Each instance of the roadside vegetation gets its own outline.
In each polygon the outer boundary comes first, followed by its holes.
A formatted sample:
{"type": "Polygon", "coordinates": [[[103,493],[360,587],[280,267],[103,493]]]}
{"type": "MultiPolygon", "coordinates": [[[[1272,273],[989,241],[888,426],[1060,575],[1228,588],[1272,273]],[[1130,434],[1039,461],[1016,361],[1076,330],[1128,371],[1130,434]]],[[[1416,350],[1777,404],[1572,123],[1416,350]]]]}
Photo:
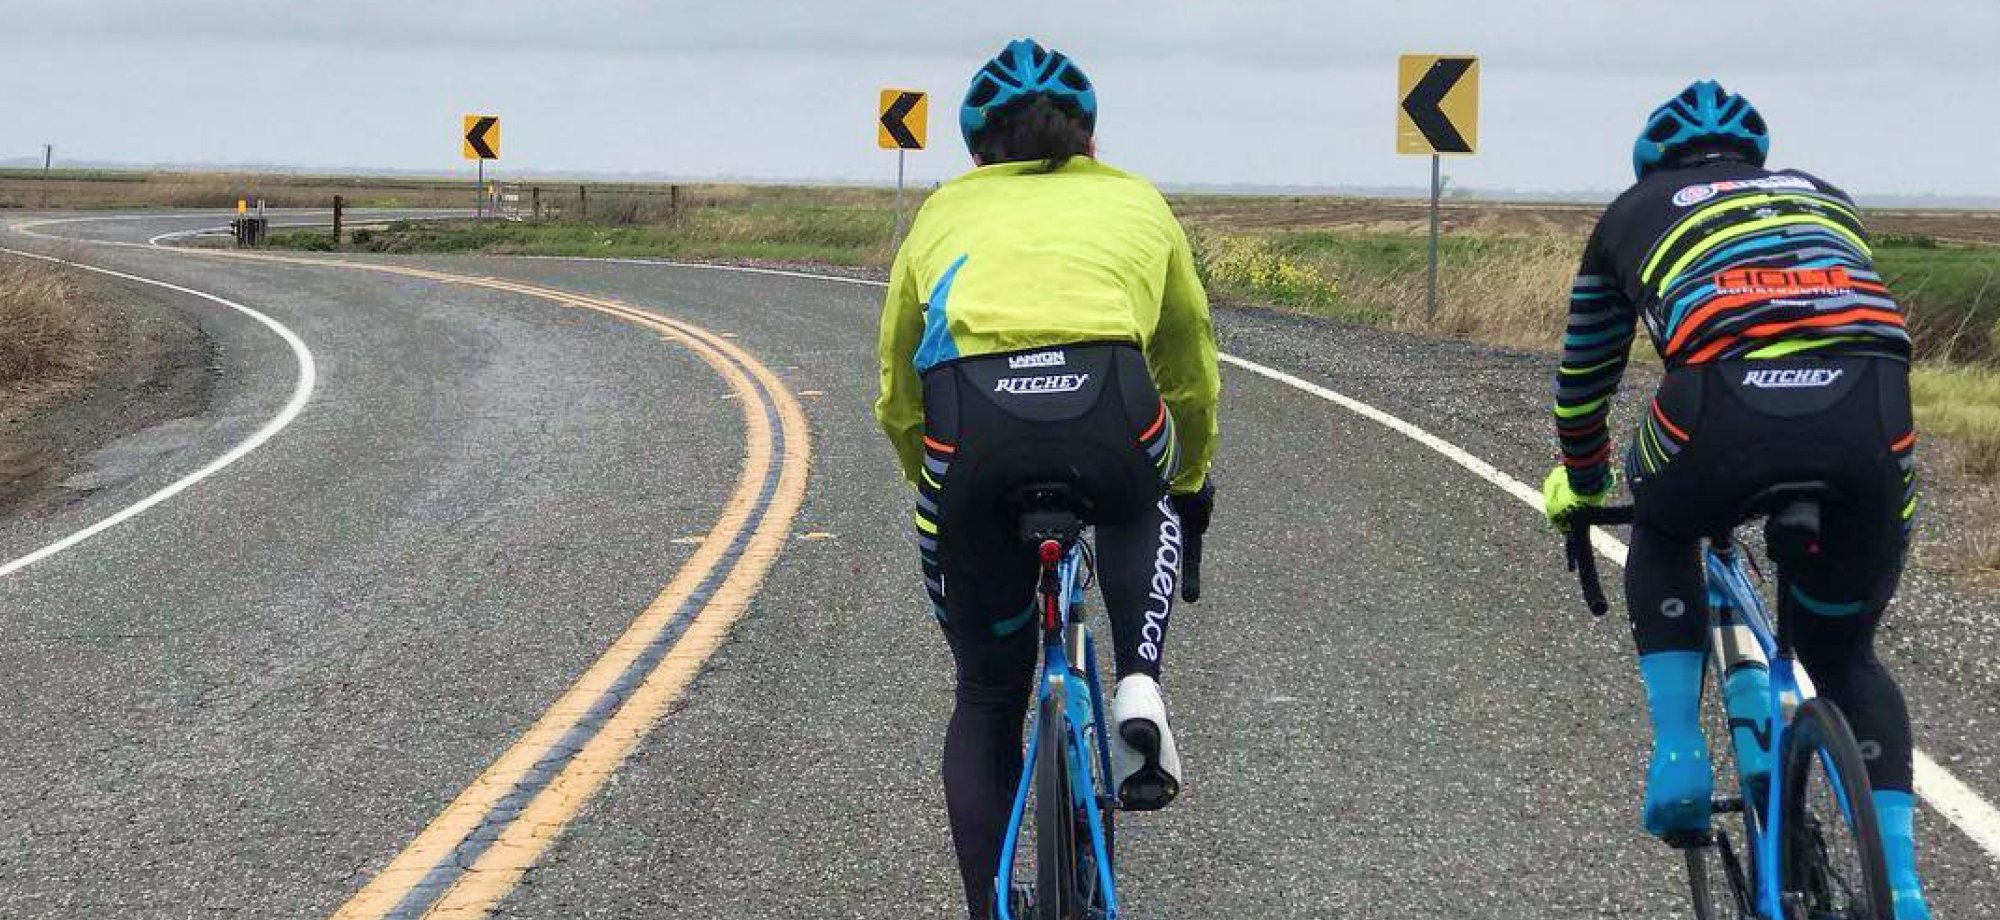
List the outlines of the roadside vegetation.
{"type": "Polygon", "coordinates": [[[1918,449],[1929,459],[1941,459],[1946,469],[1968,487],[1968,506],[1972,511],[1970,532],[1959,550],[1961,565],[1990,579],[2000,578],[2000,367],[1935,364],[1920,365],[1912,376],[1912,392],[1919,430],[1928,442],[1918,449]]]}
{"type": "Polygon", "coordinates": [[[94,332],[77,286],[64,271],[41,263],[0,259],[0,392],[11,402],[42,395],[80,381],[91,367],[94,332]]]}
{"type": "Polygon", "coordinates": [[[474,183],[412,178],[328,177],[252,174],[146,172],[97,170],[56,170],[45,180],[39,170],[0,169],[0,208],[110,209],[148,207],[193,208],[233,208],[240,198],[262,203],[267,207],[330,207],[333,195],[344,195],[351,206],[395,208],[473,207],[477,198],[474,183]]]}
{"type": "MultiPolygon", "coordinates": [[[[1345,199],[1191,196],[1176,199],[1206,284],[1218,300],[1270,305],[1350,321],[1544,351],[1556,347],[1566,309],[1566,293],[1595,212],[1590,207],[1447,203],[1439,269],[1439,306],[1434,316],[1425,312],[1426,214],[1422,204],[1345,199]]],[[[659,189],[591,192],[586,212],[571,198],[546,197],[542,220],[403,223],[354,231],[341,248],[380,252],[468,252],[559,255],[636,256],[826,264],[882,268],[891,260],[892,197],[887,190],[690,186],[667,193],[659,189]]],[[[1875,248],[1879,267],[1908,311],[1919,366],[1915,385],[1920,425],[1934,445],[1925,462],[1964,486],[1976,532],[1954,566],[2000,576],[2000,245],[2000,222],[1976,214],[1897,212],[1883,214],[1875,248]]],[[[324,230],[274,236],[274,245],[318,249],[335,247],[324,230]]]]}

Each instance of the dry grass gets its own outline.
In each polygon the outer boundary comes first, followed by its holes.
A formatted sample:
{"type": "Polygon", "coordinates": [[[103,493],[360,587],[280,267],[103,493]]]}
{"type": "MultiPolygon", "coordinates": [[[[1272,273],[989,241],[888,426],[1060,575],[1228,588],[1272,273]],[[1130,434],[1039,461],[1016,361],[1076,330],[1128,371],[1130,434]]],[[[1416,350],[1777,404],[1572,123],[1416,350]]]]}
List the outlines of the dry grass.
{"type": "Polygon", "coordinates": [[[0,208],[100,209],[150,207],[177,208],[232,208],[239,199],[259,200],[267,207],[330,207],[334,194],[344,195],[352,207],[472,207],[477,199],[473,182],[423,179],[388,179],[211,173],[136,173],[58,170],[47,181],[32,171],[0,170],[0,208]]]}
{"type": "Polygon", "coordinates": [[[1965,489],[1965,505],[1972,510],[1967,534],[1957,547],[1955,564],[1990,578],[2000,578],[2000,369],[1935,364],[1916,368],[1912,376],[1912,396],[1920,433],[1943,441],[1938,455],[1926,450],[1923,455],[1945,457],[1944,470],[1965,489]]]}
{"type": "Polygon", "coordinates": [[[1401,234],[1355,234],[1340,232],[1230,234],[1198,227],[1191,235],[1205,279],[1223,298],[1280,305],[1331,316],[1530,349],[1553,348],[1564,324],[1569,289],[1581,243],[1564,237],[1474,236],[1446,239],[1440,253],[1438,313],[1426,316],[1427,247],[1423,239],[1401,234]]]}
{"type": "Polygon", "coordinates": [[[81,379],[92,366],[94,331],[75,282],[62,270],[37,262],[0,262],[0,390],[18,395],[37,395],[62,388],[81,379]]]}
{"type": "Polygon", "coordinates": [[[1440,265],[1440,303],[1435,317],[1424,318],[1421,286],[1404,287],[1407,303],[1397,313],[1399,326],[1521,348],[1544,349],[1554,347],[1566,322],[1569,291],[1581,246],[1564,240],[1544,238],[1495,239],[1494,244],[1466,246],[1440,265]]]}

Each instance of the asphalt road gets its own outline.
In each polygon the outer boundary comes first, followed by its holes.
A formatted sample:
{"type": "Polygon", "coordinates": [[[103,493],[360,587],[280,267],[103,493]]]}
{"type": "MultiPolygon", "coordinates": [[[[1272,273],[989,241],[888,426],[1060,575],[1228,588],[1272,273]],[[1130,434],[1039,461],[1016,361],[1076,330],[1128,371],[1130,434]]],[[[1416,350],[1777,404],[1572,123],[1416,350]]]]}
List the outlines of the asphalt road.
{"type": "MultiPolygon", "coordinates": [[[[729,504],[757,426],[717,369],[657,331],[530,293],[366,270],[53,241],[7,233],[0,241],[199,289],[256,309],[296,332],[317,360],[318,384],[299,418],[241,461],[129,522],[0,582],[0,657],[8,754],[0,759],[0,916],[328,916],[350,899],[535,722],[683,568],[729,504]]],[[[1534,511],[1428,448],[1312,395],[1233,369],[1227,372],[1221,503],[1208,554],[1208,599],[1175,615],[1166,682],[1192,787],[1182,804],[1127,822],[1121,871],[1137,917],[1687,917],[1677,859],[1638,830],[1641,700],[1623,625],[1588,621],[1534,511]]],[[[725,336],[775,373],[809,418],[811,479],[783,551],[740,620],[651,732],[497,908],[504,917],[953,917],[957,892],[936,778],[949,660],[921,601],[903,488],[871,419],[876,287],[699,268],[516,259],[346,260],[521,282],[646,308],[725,336]]],[[[1547,361],[1244,310],[1218,317],[1225,349],[1370,401],[1531,482],[1548,455],[1540,424],[1547,361]]],[[[54,516],[0,523],[1,562],[114,512],[228,449],[280,410],[296,382],[295,358],[268,329],[214,303],[134,285],[197,316],[221,357],[208,414],[112,444],[94,489],[54,516]]],[[[1996,599],[1918,577],[1883,650],[1911,690],[1921,744],[1989,801],[2000,800],[1996,599]]],[[[1940,917],[2000,916],[2000,864],[1934,812],[1919,819],[1940,917]]],[[[214,225],[213,215],[49,225],[37,232],[141,244],[164,231],[214,225]]]]}

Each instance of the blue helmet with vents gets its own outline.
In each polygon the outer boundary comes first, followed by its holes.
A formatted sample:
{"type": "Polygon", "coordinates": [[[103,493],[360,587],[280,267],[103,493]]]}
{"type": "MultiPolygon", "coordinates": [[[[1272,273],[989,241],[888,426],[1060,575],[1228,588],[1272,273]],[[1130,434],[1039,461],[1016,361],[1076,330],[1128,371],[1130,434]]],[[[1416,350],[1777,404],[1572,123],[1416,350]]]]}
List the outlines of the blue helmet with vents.
{"type": "Polygon", "coordinates": [[[1737,149],[1760,168],[1765,162],[1769,147],[1767,127],[1761,115],[1744,97],[1730,93],[1712,79],[1693,83],[1679,94],[1654,110],[1634,145],[1634,168],[1637,176],[1643,178],[1689,145],[1702,142],[1717,143],[1737,149]]]}
{"type": "Polygon", "coordinates": [[[1081,118],[1086,130],[1094,130],[1097,107],[1093,86],[1081,69],[1066,55],[1044,47],[1028,37],[1010,43],[975,74],[961,106],[960,125],[967,146],[972,148],[974,136],[986,126],[993,112],[1010,103],[1037,94],[1045,94],[1054,102],[1081,118]]]}

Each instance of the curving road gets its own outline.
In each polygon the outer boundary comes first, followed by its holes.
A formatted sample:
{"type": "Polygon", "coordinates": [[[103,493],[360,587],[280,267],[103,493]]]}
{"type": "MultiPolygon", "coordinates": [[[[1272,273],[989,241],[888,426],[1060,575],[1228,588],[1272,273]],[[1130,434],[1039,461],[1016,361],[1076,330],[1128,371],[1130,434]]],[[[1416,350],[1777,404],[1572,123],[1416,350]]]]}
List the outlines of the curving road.
{"type": "MultiPolygon", "coordinates": [[[[655,264],[476,258],[257,260],[148,248],[155,236],[215,225],[211,214],[52,223],[0,235],[0,243],[186,288],[111,280],[195,316],[220,355],[206,413],[120,439],[97,456],[93,488],[53,515],[0,522],[0,564],[19,559],[154,495],[270,426],[299,391],[301,359],[267,323],[197,292],[252,310],[296,335],[316,369],[300,413],[241,458],[134,517],[0,580],[7,755],[0,758],[0,917],[272,916],[775,917],[952,916],[955,890],[935,764],[948,700],[947,656],[921,603],[893,459],[871,424],[876,287],[826,279],[655,264]]],[[[1640,697],[1623,626],[1588,622],[1531,508],[1452,458],[1319,395],[1234,365],[1228,371],[1221,516],[1209,545],[1211,597],[1176,616],[1168,679],[1193,787],[1183,805],[1129,822],[1124,867],[1133,914],[1143,917],[1685,917],[1677,861],[1637,831],[1640,697]]],[[[1545,360],[1245,310],[1218,316],[1226,351],[1380,407],[1522,480],[1542,469],[1545,360]]],[[[2000,800],[2000,642],[1991,623],[2000,602],[1918,576],[1883,649],[1909,682],[1921,744],[1983,803],[2000,800]]],[[[1980,843],[1976,808],[1965,831],[1933,809],[1919,819],[1941,917],[2000,916],[2000,845],[1980,843]]]]}

